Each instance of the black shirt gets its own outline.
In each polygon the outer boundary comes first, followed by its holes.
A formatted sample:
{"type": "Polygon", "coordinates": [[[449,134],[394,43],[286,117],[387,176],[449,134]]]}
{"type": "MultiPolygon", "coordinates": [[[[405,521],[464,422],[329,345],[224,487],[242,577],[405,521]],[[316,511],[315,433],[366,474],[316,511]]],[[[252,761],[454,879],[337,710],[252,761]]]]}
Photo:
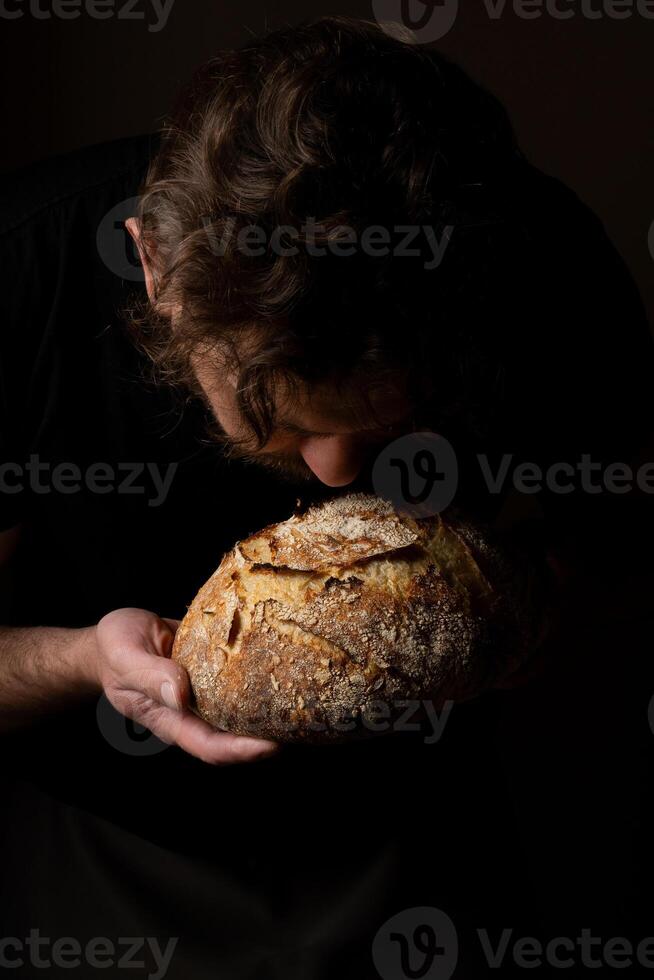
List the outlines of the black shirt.
{"type": "MultiPolygon", "coordinates": [[[[638,929],[644,872],[624,851],[644,845],[642,780],[651,739],[647,724],[646,620],[613,618],[608,625],[598,616],[580,623],[555,672],[518,692],[497,692],[453,710],[439,740],[429,745],[421,732],[331,748],[286,747],[279,759],[215,770],[128,728],[104,702],[83,707],[4,741],[2,935],[98,937],[179,937],[167,977],[363,978],[377,976],[370,951],[377,932],[396,911],[435,906],[449,914],[459,932],[459,977],[484,975],[476,928],[546,938],[591,926],[606,938],[638,929]]],[[[229,462],[204,437],[204,407],[150,381],[147,365],[129,335],[122,312],[141,285],[116,222],[126,217],[140,184],[155,141],[145,137],[94,148],[36,166],[9,184],[3,212],[0,359],[0,461],[9,462],[0,496],[0,529],[22,524],[11,624],[86,626],[114,608],[133,605],[177,618],[235,539],[291,513],[299,490],[240,463],[229,462]]],[[[524,291],[528,274],[542,284],[534,320],[506,338],[507,391],[489,447],[540,461],[593,450],[608,461],[632,455],[651,423],[651,345],[636,291],[596,220],[561,184],[533,173],[541,183],[540,204],[530,211],[529,251],[505,275],[524,291]],[[547,291],[548,268],[554,281],[567,281],[563,308],[547,291]]],[[[598,529],[614,544],[641,528],[614,499],[576,497],[573,505],[554,495],[544,508],[553,529],[577,527],[586,543],[601,555],[598,529]]],[[[489,507],[496,516],[504,496],[489,507]]]]}

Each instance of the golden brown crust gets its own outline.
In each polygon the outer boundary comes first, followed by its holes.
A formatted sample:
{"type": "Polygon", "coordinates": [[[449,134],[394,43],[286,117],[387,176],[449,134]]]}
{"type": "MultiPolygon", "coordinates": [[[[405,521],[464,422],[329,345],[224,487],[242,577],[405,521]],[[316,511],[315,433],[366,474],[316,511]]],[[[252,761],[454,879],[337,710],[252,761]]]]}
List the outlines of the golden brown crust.
{"type": "Polygon", "coordinates": [[[240,548],[244,557],[256,564],[265,564],[299,570],[320,571],[335,564],[346,565],[411,545],[417,538],[418,532],[414,522],[399,517],[387,501],[371,495],[352,494],[330,500],[319,507],[310,508],[305,514],[295,515],[285,522],[266,528],[241,543],[240,548]]]}
{"type": "Polygon", "coordinates": [[[402,710],[402,701],[431,699],[437,704],[471,697],[517,668],[533,639],[529,623],[522,614],[515,570],[477,528],[452,518],[433,517],[419,522],[396,513],[386,501],[360,494],[338,498],[269,528],[236,545],[195,598],[178,631],[172,656],[189,671],[198,713],[218,729],[285,740],[323,741],[367,732],[366,722],[383,708],[390,720],[402,710]]]}

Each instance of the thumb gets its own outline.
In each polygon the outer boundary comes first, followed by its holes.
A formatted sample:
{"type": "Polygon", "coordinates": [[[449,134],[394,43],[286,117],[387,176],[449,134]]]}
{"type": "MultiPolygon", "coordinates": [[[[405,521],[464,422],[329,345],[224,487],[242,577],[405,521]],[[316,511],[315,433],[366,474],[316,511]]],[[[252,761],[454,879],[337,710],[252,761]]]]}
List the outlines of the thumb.
{"type": "Polygon", "coordinates": [[[172,651],[175,634],[180,624],[179,620],[157,617],[148,625],[148,629],[145,631],[144,642],[145,649],[151,654],[158,657],[166,658],[170,658],[172,651]]]}
{"type": "Polygon", "coordinates": [[[188,707],[191,695],[191,690],[188,675],[184,668],[167,658],[161,658],[155,661],[148,656],[148,663],[140,668],[132,671],[125,686],[144,695],[152,700],[173,710],[180,711],[188,707]]]}
{"type": "Polygon", "coordinates": [[[162,659],[161,664],[143,671],[142,677],[143,691],[154,700],[173,710],[180,711],[188,707],[191,694],[189,678],[184,668],[170,660],[175,634],[181,621],[164,617],[158,619],[151,632],[149,647],[151,652],[162,659]]]}
{"type": "Polygon", "coordinates": [[[122,672],[122,686],[144,695],[154,701],[174,710],[182,710],[188,707],[191,697],[190,681],[186,670],[179,664],[171,659],[175,631],[178,625],[176,620],[166,620],[153,616],[141,633],[139,647],[131,653],[128,670],[122,672]]]}

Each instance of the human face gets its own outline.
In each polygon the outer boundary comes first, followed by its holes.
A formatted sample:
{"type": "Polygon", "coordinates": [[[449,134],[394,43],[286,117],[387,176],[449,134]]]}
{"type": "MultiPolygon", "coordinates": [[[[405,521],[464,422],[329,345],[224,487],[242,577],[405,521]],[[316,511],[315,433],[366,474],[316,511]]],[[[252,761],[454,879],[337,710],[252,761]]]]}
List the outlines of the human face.
{"type": "Polygon", "coordinates": [[[410,408],[399,383],[388,383],[368,394],[369,408],[356,388],[346,393],[326,383],[312,387],[302,384],[292,391],[279,389],[277,393],[277,415],[273,432],[264,447],[257,447],[238,405],[236,381],[233,375],[221,376],[216,370],[196,361],[193,366],[201,390],[232,456],[263,465],[284,477],[300,482],[318,482],[333,488],[347,486],[355,480],[377,452],[389,441],[411,428],[410,408]]]}
{"type": "MultiPolygon", "coordinates": [[[[354,388],[345,397],[342,390],[325,384],[310,389],[302,384],[292,393],[279,390],[275,430],[264,447],[258,447],[238,406],[236,379],[226,371],[222,372],[198,355],[192,362],[201,393],[217,424],[221,438],[232,456],[260,464],[295,482],[319,482],[334,488],[350,485],[383,445],[412,427],[411,409],[400,378],[367,393],[367,403],[354,388]]],[[[124,222],[139,251],[145,274],[145,283],[150,300],[154,301],[154,278],[141,239],[139,223],[134,217],[124,222]]],[[[172,321],[181,311],[173,310],[172,321]]]]}

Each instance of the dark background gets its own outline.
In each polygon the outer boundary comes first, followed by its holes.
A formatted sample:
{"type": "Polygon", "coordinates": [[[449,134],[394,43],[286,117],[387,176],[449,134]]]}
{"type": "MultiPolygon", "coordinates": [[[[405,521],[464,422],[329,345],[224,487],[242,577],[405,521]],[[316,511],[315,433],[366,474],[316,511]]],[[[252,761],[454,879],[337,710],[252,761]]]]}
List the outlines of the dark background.
{"type": "MultiPolygon", "coordinates": [[[[439,754],[439,773],[420,823],[420,807],[407,808],[400,793],[387,793],[406,825],[406,840],[423,861],[424,821],[437,814],[440,877],[435,883],[436,904],[452,909],[456,922],[516,927],[516,935],[531,935],[536,909],[550,935],[577,935],[581,925],[607,937],[627,934],[616,914],[639,894],[651,896],[652,842],[651,734],[646,725],[645,701],[651,695],[651,623],[637,623],[627,634],[624,622],[605,623],[603,602],[592,581],[579,619],[586,623],[561,647],[559,668],[521,692],[497,692],[502,704],[489,699],[457,730],[454,751],[439,754]],[[523,922],[512,918],[525,890],[523,922]],[[537,895],[527,891],[531,881],[538,882],[537,895]]],[[[654,319],[653,261],[648,246],[648,232],[654,216],[654,151],[651,122],[654,20],[583,17],[520,19],[508,8],[498,20],[490,19],[482,0],[462,0],[453,29],[436,45],[486,85],[507,105],[525,153],[542,169],[563,179],[598,213],[634,273],[654,319]]],[[[166,28],[153,34],[143,20],[37,19],[20,0],[4,0],[26,14],[12,21],[0,17],[3,145],[2,168],[5,172],[56,153],[157,128],[176,90],[196,66],[224,46],[236,46],[269,28],[318,14],[339,12],[371,17],[370,0],[333,7],[286,1],[175,0],[166,28]]],[[[425,767],[420,755],[409,767],[400,756],[392,769],[363,769],[348,787],[335,756],[322,767],[307,766],[302,788],[322,828],[339,827],[356,790],[374,816],[380,786],[405,786],[422,794],[425,767]],[[325,795],[323,787],[339,784],[339,793],[325,795]]],[[[270,881],[281,882],[294,855],[311,887],[322,882],[295,843],[283,845],[297,824],[281,817],[296,804],[295,791],[270,772],[272,790],[260,789],[266,833],[250,834],[250,851],[268,861],[270,881]]],[[[63,869],[68,852],[55,846],[64,834],[46,806],[27,798],[29,813],[5,879],[12,898],[31,855],[50,884],[77,872],[63,869]],[[46,851],[33,848],[40,837],[56,844],[46,851]]],[[[131,810],[151,831],[169,810],[170,785],[181,787],[188,775],[180,762],[181,777],[171,783],[137,774],[141,803],[131,810]]],[[[202,799],[207,813],[235,812],[249,800],[249,771],[224,770],[227,787],[216,800],[189,792],[189,799],[202,799]]],[[[384,801],[384,820],[361,820],[347,839],[352,850],[320,854],[325,866],[335,853],[334,880],[338,880],[362,832],[373,841],[393,824],[393,809],[384,801]]],[[[119,809],[132,796],[98,764],[93,742],[86,747],[100,790],[119,809]]],[[[133,876],[118,873],[114,907],[127,917],[134,906],[133,876]]],[[[152,923],[168,897],[144,873],[139,880],[152,923]]],[[[181,903],[166,908],[174,927],[197,907],[180,886],[181,903]]],[[[177,507],[187,536],[168,532],[167,541],[212,542],[188,528],[189,508],[177,507]]],[[[125,867],[142,868],[140,839],[133,834],[133,853],[116,849],[125,867]]],[[[636,941],[653,933],[650,898],[634,931],[636,941]]],[[[67,780],[89,807],[90,783],[78,779],[79,762],[67,780]]],[[[45,888],[40,900],[52,906],[55,922],[71,914],[64,904],[60,911],[45,888]]],[[[66,581],[57,547],[47,556],[60,582],[66,581]]],[[[389,898],[399,910],[405,895],[419,905],[407,883],[405,891],[389,898]]],[[[82,883],[94,881],[91,862],[78,889],[80,902],[88,901],[82,883]]],[[[95,829],[81,822],[80,841],[95,841],[95,829]]],[[[243,852],[236,846],[226,857],[240,867],[243,852]]],[[[49,936],[72,934],[69,926],[42,932],[49,936]]],[[[60,781],[60,768],[53,765],[47,777],[60,781]]],[[[200,521],[207,508],[195,506],[193,519],[200,521]]],[[[281,910],[291,900],[278,888],[281,910]]],[[[144,928],[130,918],[130,935],[144,928]]],[[[138,0],[138,10],[151,12],[151,4],[138,0]]],[[[79,848],[77,874],[84,861],[85,849],[79,848]]],[[[70,745],[79,737],[73,718],[70,745]]],[[[46,600],[54,604],[57,590],[49,589],[46,600]]],[[[205,844],[194,823],[195,844],[205,844]]],[[[260,830],[259,811],[249,816],[260,830]]],[[[66,525],[52,524],[63,537],[66,525]]],[[[172,881],[179,865],[171,860],[172,881]]]]}
{"type": "MultiPolygon", "coordinates": [[[[654,137],[652,105],[654,100],[654,20],[644,18],[635,8],[624,20],[604,15],[594,20],[582,14],[581,0],[558,0],[560,10],[573,10],[575,15],[562,21],[544,10],[541,16],[530,20],[517,16],[509,0],[501,16],[493,20],[482,0],[460,0],[455,26],[435,45],[493,91],[506,104],[527,157],[547,172],[563,179],[598,213],[635,276],[654,322],[654,266],[647,235],[654,216],[654,137]]],[[[247,0],[233,4],[224,0],[175,0],[165,27],[156,33],[147,29],[157,21],[150,0],[136,0],[135,10],[146,19],[120,19],[115,15],[127,0],[115,0],[114,16],[98,21],[82,10],[76,19],[38,19],[30,10],[30,2],[46,12],[49,0],[4,0],[4,9],[23,13],[13,20],[0,17],[3,148],[1,167],[4,173],[51,154],[156,128],[176,91],[196,66],[222,47],[236,46],[269,28],[325,13],[343,13],[372,18],[371,0],[334,5],[296,0],[247,0]]],[[[597,11],[605,0],[587,0],[597,11]]]]}

